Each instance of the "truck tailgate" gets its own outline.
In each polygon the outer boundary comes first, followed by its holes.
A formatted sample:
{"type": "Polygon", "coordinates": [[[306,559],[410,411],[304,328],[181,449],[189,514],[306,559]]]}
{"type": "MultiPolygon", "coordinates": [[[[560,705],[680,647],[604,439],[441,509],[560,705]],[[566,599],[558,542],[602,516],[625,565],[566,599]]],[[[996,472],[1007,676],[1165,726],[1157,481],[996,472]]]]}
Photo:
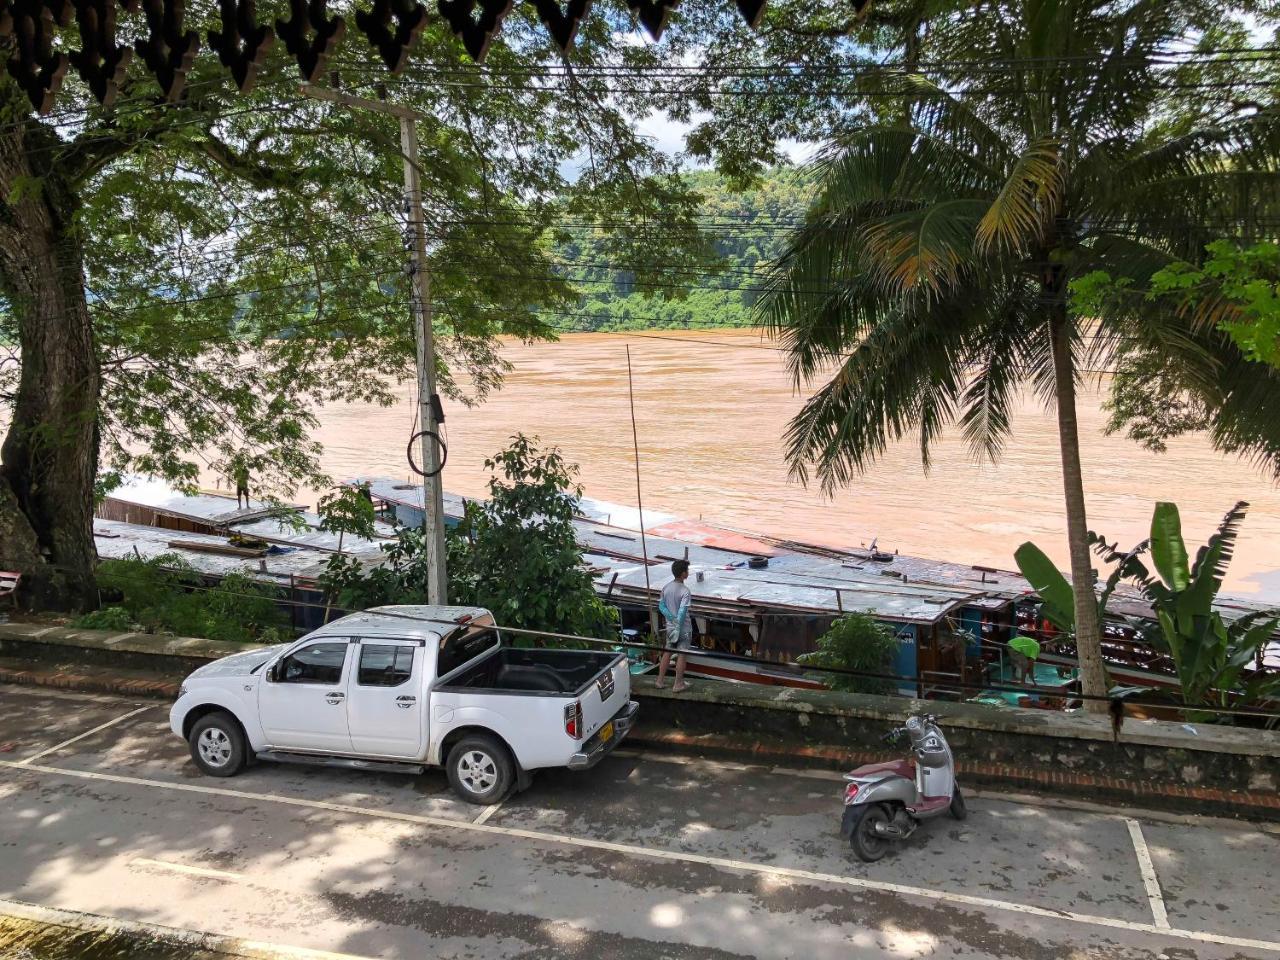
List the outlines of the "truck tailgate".
{"type": "Polygon", "coordinates": [[[583,719],[583,740],[591,737],[614,716],[628,704],[630,697],[630,681],[629,662],[625,656],[621,656],[593,679],[579,696],[583,719]]]}

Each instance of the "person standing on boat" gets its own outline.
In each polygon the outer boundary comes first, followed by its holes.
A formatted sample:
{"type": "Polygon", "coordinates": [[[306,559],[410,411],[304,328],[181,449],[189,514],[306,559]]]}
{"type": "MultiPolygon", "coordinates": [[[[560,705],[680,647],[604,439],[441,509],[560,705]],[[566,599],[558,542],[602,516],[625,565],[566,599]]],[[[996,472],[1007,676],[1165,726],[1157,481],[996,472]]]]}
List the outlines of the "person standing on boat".
{"type": "Polygon", "coordinates": [[[238,454],[234,460],[232,466],[233,477],[236,487],[237,505],[239,509],[243,497],[244,509],[250,507],[249,481],[249,471],[247,462],[242,453],[238,454]]]}
{"type": "Polygon", "coordinates": [[[686,654],[692,643],[691,592],[685,584],[690,568],[688,560],[678,559],[672,563],[673,578],[660,592],[659,610],[665,621],[667,650],[662,654],[656,684],[657,688],[664,688],[666,675],[673,652],[677,653],[675,679],[672,691],[678,693],[688,688],[683,679],[687,661],[686,654]]]}

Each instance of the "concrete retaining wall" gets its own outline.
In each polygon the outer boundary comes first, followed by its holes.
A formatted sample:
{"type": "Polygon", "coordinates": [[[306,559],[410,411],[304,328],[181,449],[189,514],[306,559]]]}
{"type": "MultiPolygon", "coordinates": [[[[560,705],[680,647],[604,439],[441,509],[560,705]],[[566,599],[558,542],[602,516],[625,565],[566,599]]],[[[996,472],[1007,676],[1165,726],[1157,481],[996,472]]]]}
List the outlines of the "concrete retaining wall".
{"type": "Polygon", "coordinates": [[[647,676],[636,681],[637,691],[644,697],[646,721],[669,724],[692,733],[717,733],[773,741],[783,747],[787,742],[840,745],[858,754],[886,750],[879,738],[916,710],[937,714],[958,759],[998,764],[1051,767],[1067,772],[1140,781],[1155,779],[1187,787],[1209,784],[1223,790],[1274,792],[1280,789],[1280,732],[1156,721],[1125,720],[1117,740],[1109,717],[970,704],[736,684],[702,683],[679,696],[655,689],[647,676]]]}

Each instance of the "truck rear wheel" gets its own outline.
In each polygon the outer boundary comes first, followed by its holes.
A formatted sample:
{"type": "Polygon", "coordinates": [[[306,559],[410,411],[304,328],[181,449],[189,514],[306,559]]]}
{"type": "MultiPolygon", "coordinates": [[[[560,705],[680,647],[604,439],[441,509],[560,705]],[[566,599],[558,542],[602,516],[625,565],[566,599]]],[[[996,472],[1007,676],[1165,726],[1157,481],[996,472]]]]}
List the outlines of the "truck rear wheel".
{"type": "Polygon", "coordinates": [[[228,713],[220,711],[204,716],[197,720],[191,729],[189,742],[192,758],[201,771],[210,776],[221,777],[233,776],[244,767],[248,755],[244,736],[237,721],[228,713]]]}
{"type": "Polygon", "coordinates": [[[510,791],[514,780],[514,764],[506,747],[494,737],[478,734],[463,737],[451,748],[446,764],[447,775],[454,792],[465,801],[479,805],[491,805],[505,798],[510,791]]]}

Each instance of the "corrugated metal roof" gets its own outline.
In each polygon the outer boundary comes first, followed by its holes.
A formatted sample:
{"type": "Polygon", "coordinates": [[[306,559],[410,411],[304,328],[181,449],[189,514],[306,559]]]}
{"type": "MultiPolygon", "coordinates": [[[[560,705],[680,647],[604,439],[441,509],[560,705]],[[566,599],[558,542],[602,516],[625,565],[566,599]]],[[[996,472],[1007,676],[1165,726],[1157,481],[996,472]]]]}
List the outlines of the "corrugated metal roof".
{"type": "MultiPolygon", "coordinates": [[[[261,504],[246,510],[236,509],[236,498],[214,493],[182,494],[163,482],[132,478],[108,497],[116,502],[146,507],[156,512],[195,521],[246,536],[254,537],[276,543],[332,552],[338,551],[339,534],[320,529],[322,520],[319,515],[300,506],[284,507],[292,516],[288,520],[278,515],[281,506],[261,504]]],[[[364,559],[381,558],[380,544],[395,537],[395,528],[387,523],[377,520],[374,527],[380,539],[371,539],[350,535],[341,538],[343,552],[364,559]]]]}
{"type": "MultiPolygon", "coordinates": [[[[367,483],[374,498],[420,511],[424,509],[425,496],[422,484],[396,480],[392,478],[377,476],[355,476],[344,482],[348,486],[358,486],[367,483]]],[[[446,517],[461,517],[467,501],[465,497],[445,491],[443,495],[446,517]]]]}
{"type": "Polygon", "coordinates": [[[147,560],[168,553],[177,554],[194,569],[202,573],[219,576],[237,572],[263,579],[288,582],[290,575],[312,578],[321,574],[331,554],[310,548],[290,546],[281,547],[261,558],[244,557],[184,549],[172,546],[171,542],[193,542],[217,546],[226,544],[226,537],[177,531],[142,525],[99,519],[94,520],[95,543],[100,557],[122,559],[138,556],[147,560]]]}
{"type": "MultiPolygon", "coordinates": [[[[703,572],[703,583],[691,576],[688,583],[695,596],[710,604],[809,610],[827,613],[869,609],[884,618],[932,623],[961,606],[997,610],[1020,598],[1035,598],[1029,584],[1019,573],[909,556],[815,547],[747,534],[698,521],[679,521],[668,514],[645,512],[650,529],[642,546],[637,511],[602,501],[584,500],[574,528],[599,585],[637,598],[645,593],[644,553],[647,546],[649,587],[654,592],[669,580],[669,563],[687,557],[694,572],[703,572]],[[746,565],[750,556],[772,554],[768,568],[754,571],[746,565]]],[[[318,515],[297,507],[306,529],[297,530],[278,518],[263,515],[276,507],[258,501],[250,510],[236,510],[234,498],[217,494],[181,495],[165,483],[134,478],[112,495],[116,499],[289,546],[292,550],[267,557],[270,576],[316,576],[338,543],[337,535],[320,531],[318,515]]],[[[225,539],[97,519],[101,556],[122,556],[136,545],[145,557],[169,551],[169,540],[183,539],[225,543],[225,539]]],[[[422,510],[422,485],[383,477],[356,477],[350,483],[368,482],[374,498],[422,510]]],[[[182,555],[202,572],[257,571],[257,560],[188,551],[182,555]]],[[[1121,587],[1109,608],[1118,615],[1150,617],[1150,606],[1134,589],[1121,587]]],[[[346,536],[342,548],[368,565],[381,561],[380,541],[346,536]]],[[[1229,620],[1269,607],[1254,598],[1222,597],[1216,606],[1229,620]]],[[[445,493],[445,512],[452,517],[462,516],[467,498],[445,493]]],[[[393,526],[379,522],[379,537],[394,537],[393,526]]]]}
{"type": "Polygon", "coordinates": [[[138,477],[131,477],[108,495],[107,499],[131,503],[175,516],[212,525],[224,525],[258,519],[276,512],[283,507],[287,509],[306,509],[301,505],[281,505],[253,499],[249,508],[238,508],[236,497],[201,492],[193,495],[182,494],[164,481],[138,477]]]}

